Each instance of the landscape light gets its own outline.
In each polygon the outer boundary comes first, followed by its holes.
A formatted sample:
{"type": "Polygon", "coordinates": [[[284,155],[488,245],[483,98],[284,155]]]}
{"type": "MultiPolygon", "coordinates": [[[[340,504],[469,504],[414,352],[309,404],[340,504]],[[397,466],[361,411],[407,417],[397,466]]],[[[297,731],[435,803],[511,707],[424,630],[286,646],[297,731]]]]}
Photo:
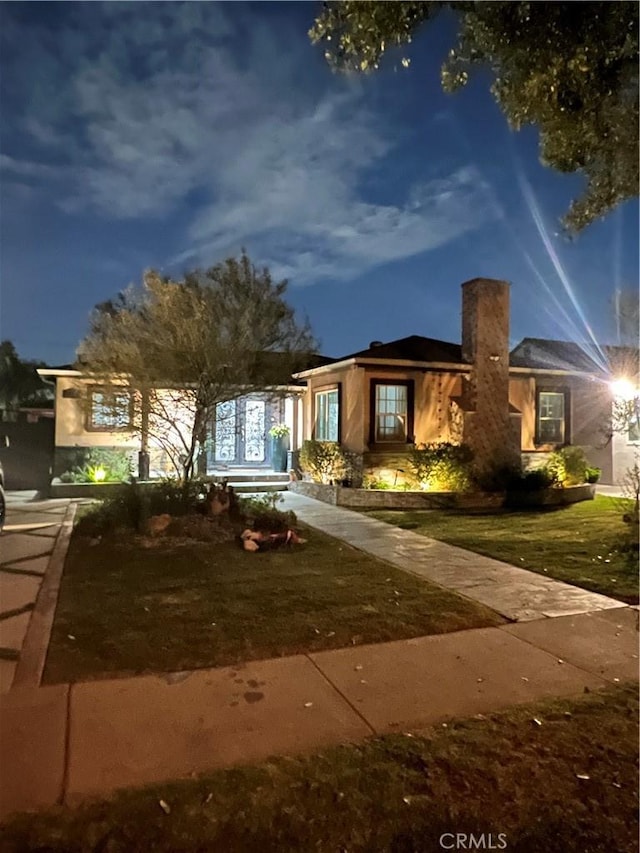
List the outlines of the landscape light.
{"type": "Polygon", "coordinates": [[[93,473],[93,478],[96,482],[100,482],[104,481],[106,476],[106,470],[102,467],[97,467],[93,473]]]}

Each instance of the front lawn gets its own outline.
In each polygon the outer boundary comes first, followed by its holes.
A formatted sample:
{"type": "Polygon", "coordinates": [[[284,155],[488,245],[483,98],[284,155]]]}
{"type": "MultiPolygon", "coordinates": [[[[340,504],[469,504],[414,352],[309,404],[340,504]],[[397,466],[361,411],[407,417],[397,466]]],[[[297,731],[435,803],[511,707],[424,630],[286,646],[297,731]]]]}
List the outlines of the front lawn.
{"type": "Polygon", "coordinates": [[[42,850],[51,853],[108,853],[210,851],[214,853],[298,853],[302,851],[366,853],[434,853],[448,849],[505,849],[513,853],[636,853],[638,832],[637,686],[627,689],[615,688],[576,699],[540,703],[436,727],[410,737],[404,733],[326,750],[309,758],[279,758],[256,766],[222,770],[198,779],[121,793],[110,800],[85,805],[75,810],[57,808],[44,814],[19,816],[3,828],[4,851],[42,850]]]}
{"type": "Polygon", "coordinates": [[[493,514],[468,514],[438,511],[374,511],[367,514],[391,524],[488,556],[633,604],[638,603],[638,581],[637,560],[615,548],[628,529],[622,520],[623,502],[617,499],[598,496],[593,500],[551,510],[504,512],[493,514]]]}
{"type": "Polygon", "coordinates": [[[489,609],[412,576],[317,531],[304,530],[307,545],[256,554],[244,552],[234,542],[208,543],[162,539],[151,548],[148,541],[128,533],[98,541],[74,534],[67,558],[44,677],[45,683],[85,680],[122,674],[173,671],[234,664],[238,662],[501,624],[504,620],[489,609]]]}

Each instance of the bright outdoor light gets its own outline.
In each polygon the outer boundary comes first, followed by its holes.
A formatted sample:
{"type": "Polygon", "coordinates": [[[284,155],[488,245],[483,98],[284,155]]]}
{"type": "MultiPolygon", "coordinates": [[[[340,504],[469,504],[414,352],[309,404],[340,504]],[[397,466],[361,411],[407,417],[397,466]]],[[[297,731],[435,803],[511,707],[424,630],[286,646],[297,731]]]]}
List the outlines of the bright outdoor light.
{"type": "Polygon", "coordinates": [[[615,397],[627,401],[633,400],[638,394],[638,390],[630,380],[625,378],[620,378],[611,382],[610,385],[611,390],[615,397]]]}
{"type": "Polygon", "coordinates": [[[98,466],[93,473],[93,477],[96,482],[100,482],[104,480],[106,476],[106,472],[104,468],[98,466]]]}

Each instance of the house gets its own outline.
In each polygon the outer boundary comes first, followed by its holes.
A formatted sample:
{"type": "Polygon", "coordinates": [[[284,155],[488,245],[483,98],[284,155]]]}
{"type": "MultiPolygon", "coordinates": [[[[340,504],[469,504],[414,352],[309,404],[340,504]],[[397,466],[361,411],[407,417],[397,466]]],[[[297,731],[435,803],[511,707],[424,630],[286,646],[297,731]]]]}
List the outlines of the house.
{"type": "MultiPolygon", "coordinates": [[[[40,376],[55,383],[55,445],[52,478],[59,478],[83,464],[90,450],[108,451],[120,458],[127,457],[132,471],[138,471],[141,442],[141,395],[123,381],[105,384],[92,378],[90,372],[67,366],[39,369],[40,376]]],[[[276,424],[286,424],[290,429],[292,446],[296,449],[301,439],[298,399],[305,389],[292,380],[290,384],[273,389],[271,393],[252,393],[218,404],[215,417],[207,426],[198,470],[202,476],[240,469],[270,470],[271,466],[272,443],[269,439],[269,429],[276,424]]],[[[189,419],[188,409],[182,404],[179,390],[161,389],[156,392],[161,399],[166,418],[151,420],[148,439],[149,473],[152,478],[173,476],[178,472],[182,440],[187,431],[179,428],[189,419]]]]}
{"type": "MultiPolygon", "coordinates": [[[[359,464],[362,473],[401,483],[409,449],[415,444],[443,441],[470,444],[479,468],[523,462],[527,468],[543,464],[551,451],[568,444],[582,445],[591,464],[602,468],[602,482],[619,483],[640,449],[640,428],[632,418],[625,433],[606,435],[614,403],[611,381],[623,377],[632,380],[632,388],[638,387],[638,350],[620,347],[602,347],[596,356],[574,343],[526,338],[509,351],[509,284],[479,277],[462,285],[462,332],[460,344],[415,335],[388,343],[374,341],[366,349],[335,359],[315,356],[310,367],[294,375],[289,384],[279,386],[275,394],[250,394],[218,404],[216,415],[207,426],[199,473],[207,475],[272,467],[269,427],[284,422],[290,429],[290,450],[297,451],[305,439],[339,442],[359,464]]],[[[140,394],[122,382],[103,386],[86,373],[67,366],[39,370],[40,376],[55,382],[55,448],[53,474],[56,478],[69,471],[88,450],[98,448],[128,453],[135,471],[140,449],[140,394]]],[[[151,477],[168,476],[177,470],[168,446],[178,440],[152,429],[149,444],[151,477]]],[[[180,408],[179,396],[167,390],[167,407],[180,408]]]]}
{"type": "Polygon", "coordinates": [[[551,451],[568,444],[582,445],[591,464],[602,468],[602,482],[619,483],[640,449],[637,413],[624,434],[606,435],[614,403],[611,381],[624,376],[638,386],[638,350],[620,347],[603,347],[596,358],[578,344],[526,338],[509,352],[509,286],[506,282],[478,278],[462,284],[462,343],[456,344],[415,335],[388,343],[374,341],[365,349],[296,374],[295,378],[306,383],[302,417],[303,438],[337,441],[361,463],[362,473],[401,483],[409,449],[415,444],[444,441],[470,444],[479,468],[513,464],[521,459],[526,468],[542,465],[551,451]]]}

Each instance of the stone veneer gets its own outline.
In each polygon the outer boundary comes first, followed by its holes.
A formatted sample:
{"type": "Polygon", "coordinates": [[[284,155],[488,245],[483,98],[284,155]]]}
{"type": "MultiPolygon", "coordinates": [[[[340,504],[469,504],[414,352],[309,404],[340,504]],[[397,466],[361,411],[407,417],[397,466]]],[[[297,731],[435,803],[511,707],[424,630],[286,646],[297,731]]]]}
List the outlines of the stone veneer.
{"type": "Polygon", "coordinates": [[[592,499],[595,495],[595,486],[587,484],[559,489],[553,488],[523,494],[515,493],[508,496],[504,493],[469,492],[465,493],[443,492],[379,490],[353,488],[302,481],[291,481],[288,486],[290,491],[333,505],[357,509],[426,509],[477,510],[497,510],[506,505],[513,507],[559,506],[592,499]]]}

